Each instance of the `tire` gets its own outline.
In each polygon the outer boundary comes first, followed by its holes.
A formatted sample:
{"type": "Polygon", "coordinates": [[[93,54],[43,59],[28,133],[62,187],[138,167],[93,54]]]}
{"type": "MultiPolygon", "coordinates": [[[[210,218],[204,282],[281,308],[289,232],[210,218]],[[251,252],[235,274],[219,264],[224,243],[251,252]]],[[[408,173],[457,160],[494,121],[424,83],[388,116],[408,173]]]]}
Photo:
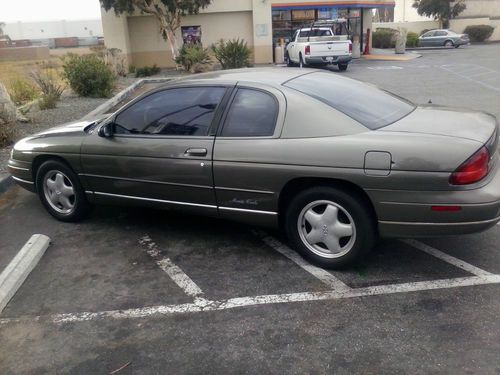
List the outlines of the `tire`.
{"type": "Polygon", "coordinates": [[[346,71],[348,66],[348,64],[338,64],[338,67],[339,71],[346,71]]]}
{"type": "Polygon", "coordinates": [[[293,67],[294,65],[294,64],[290,58],[288,52],[286,52],[285,55],[285,60],[288,67],[293,67]]]}
{"type": "Polygon", "coordinates": [[[91,207],[86,198],[84,191],[76,174],[63,162],[56,160],[48,160],[41,165],[36,174],[36,182],[37,192],[42,203],[50,214],[58,220],[66,222],[75,222],[80,220],[87,216],[91,207]]]}
{"type": "Polygon", "coordinates": [[[285,218],[285,227],[288,238],[298,252],[312,263],[324,268],[334,269],[341,268],[361,259],[374,245],[376,234],[374,219],[363,198],[348,193],[342,190],[326,186],[310,188],[301,192],[293,198],[288,207],[285,218]]]}
{"type": "Polygon", "coordinates": [[[444,47],[453,47],[454,45],[454,44],[451,40],[447,40],[446,42],[445,40],[444,47]]]}
{"type": "Polygon", "coordinates": [[[458,44],[457,44],[453,47],[458,48],[461,46],[458,44]]]}
{"type": "Polygon", "coordinates": [[[302,68],[303,68],[304,64],[305,66],[302,55],[300,52],[299,57],[299,67],[302,68]]]}

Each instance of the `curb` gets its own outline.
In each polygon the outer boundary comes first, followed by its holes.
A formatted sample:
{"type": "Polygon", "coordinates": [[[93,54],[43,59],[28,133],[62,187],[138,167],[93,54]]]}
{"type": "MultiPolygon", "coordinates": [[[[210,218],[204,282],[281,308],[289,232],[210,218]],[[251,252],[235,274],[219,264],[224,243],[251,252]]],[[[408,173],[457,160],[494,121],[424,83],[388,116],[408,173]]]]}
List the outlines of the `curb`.
{"type": "Polygon", "coordinates": [[[6,192],[14,183],[14,181],[10,175],[11,174],[5,173],[0,173],[0,195],[6,192]]]}
{"type": "Polygon", "coordinates": [[[127,97],[131,92],[145,84],[152,83],[159,83],[171,81],[174,78],[160,77],[156,78],[143,78],[138,80],[131,85],[127,87],[121,91],[112,98],[107,101],[99,106],[95,109],[83,117],[82,120],[93,119],[98,116],[106,113],[113,107],[118,103],[127,97]]]}
{"type": "Polygon", "coordinates": [[[0,314],[11,299],[24,282],[30,273],[36,266],[50,244],[50,237],[40,234],[34,234],[22,248],[7,266],[0,275],[0,314]]]}

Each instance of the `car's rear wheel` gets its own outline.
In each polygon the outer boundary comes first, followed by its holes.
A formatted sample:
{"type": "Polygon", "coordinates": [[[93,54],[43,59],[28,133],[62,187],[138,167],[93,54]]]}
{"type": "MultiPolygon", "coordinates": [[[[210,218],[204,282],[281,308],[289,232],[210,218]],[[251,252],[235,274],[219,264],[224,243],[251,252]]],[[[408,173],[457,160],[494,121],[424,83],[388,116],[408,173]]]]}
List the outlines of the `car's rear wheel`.
{"type": "Polygon", "coordinates": [[[56,160],[48,160],[41,165],[38,170],[36,176],[36,184],[39,197],[44,206],[50,214],[59,220],[68,222],[72,222],[80,220],[86,216],[90,209],[90,205],[86,199],[84,191],[76,174],[63,162],[56,160]]]}
{"type": "Polygon", "coordinates": [[[346,71],[348,67],[348,64],[338,64],[339,71],[346,71]]]}
{"type": "Polygon", "coordinates": [[[299,55],[299,66],[301,69],[304,65],[304,63],[303,58],[301,52],[299,55]]]}
{"type": "Polygon", "coordinates": [[[358,260],[371,249],[374,243],[376,234],[372,216],[361,197],[353,196],[342,190],[329,187],[318,187],[305,190],[293,198],[286,213],[285,227],[288,237],[298,252],[313,263],[325,268],[340,268],[358,260]]]}
{"type": "Polygon", "coordinates": [[[447,40],[446,42],[445,40],[444,46],[447,47],[453,47],[454,45],[454,44],[451,40],[447,40]]]}

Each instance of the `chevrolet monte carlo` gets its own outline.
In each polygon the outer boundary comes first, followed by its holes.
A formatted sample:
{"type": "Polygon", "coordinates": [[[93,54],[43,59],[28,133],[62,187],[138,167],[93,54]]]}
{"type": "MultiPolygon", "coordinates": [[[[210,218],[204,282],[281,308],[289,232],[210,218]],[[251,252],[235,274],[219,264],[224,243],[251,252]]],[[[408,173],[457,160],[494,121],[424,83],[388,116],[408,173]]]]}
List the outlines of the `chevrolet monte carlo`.
{"type": "Polygon", "coordinates": [[[500,220],[500,182],[497,120],[490,114],[435,106],[418,106],[378,88],[328,72],[315,70],[267,68],[215,72],[174,80],[137,98],[113,114],[100,119],[61,126],[24,139],[15,145],[8,165],[10,172],[19,185],[38,194],[47,211],[61,221],[77,221],[86,216],[92,204],[135,204],[177,209],[265,226],[281,226],[297,251],[314,263],[327,268],[341,267],[359,258],[371,248],[378,237],[407,237],[472,233],[487,229],[500,220]]]}

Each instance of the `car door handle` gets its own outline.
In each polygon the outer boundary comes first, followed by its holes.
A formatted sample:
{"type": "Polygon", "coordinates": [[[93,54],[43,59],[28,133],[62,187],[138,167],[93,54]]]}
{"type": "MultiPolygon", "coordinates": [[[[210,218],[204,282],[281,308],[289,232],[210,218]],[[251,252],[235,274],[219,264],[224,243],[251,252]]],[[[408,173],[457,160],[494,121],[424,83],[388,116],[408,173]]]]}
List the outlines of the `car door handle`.
{"type": "Polygon", "coordinates": [[[186,150],[184,154],[187,156],[206,156],[207,154],[207,149],[203,148],[190,148],[186,150]]]}

